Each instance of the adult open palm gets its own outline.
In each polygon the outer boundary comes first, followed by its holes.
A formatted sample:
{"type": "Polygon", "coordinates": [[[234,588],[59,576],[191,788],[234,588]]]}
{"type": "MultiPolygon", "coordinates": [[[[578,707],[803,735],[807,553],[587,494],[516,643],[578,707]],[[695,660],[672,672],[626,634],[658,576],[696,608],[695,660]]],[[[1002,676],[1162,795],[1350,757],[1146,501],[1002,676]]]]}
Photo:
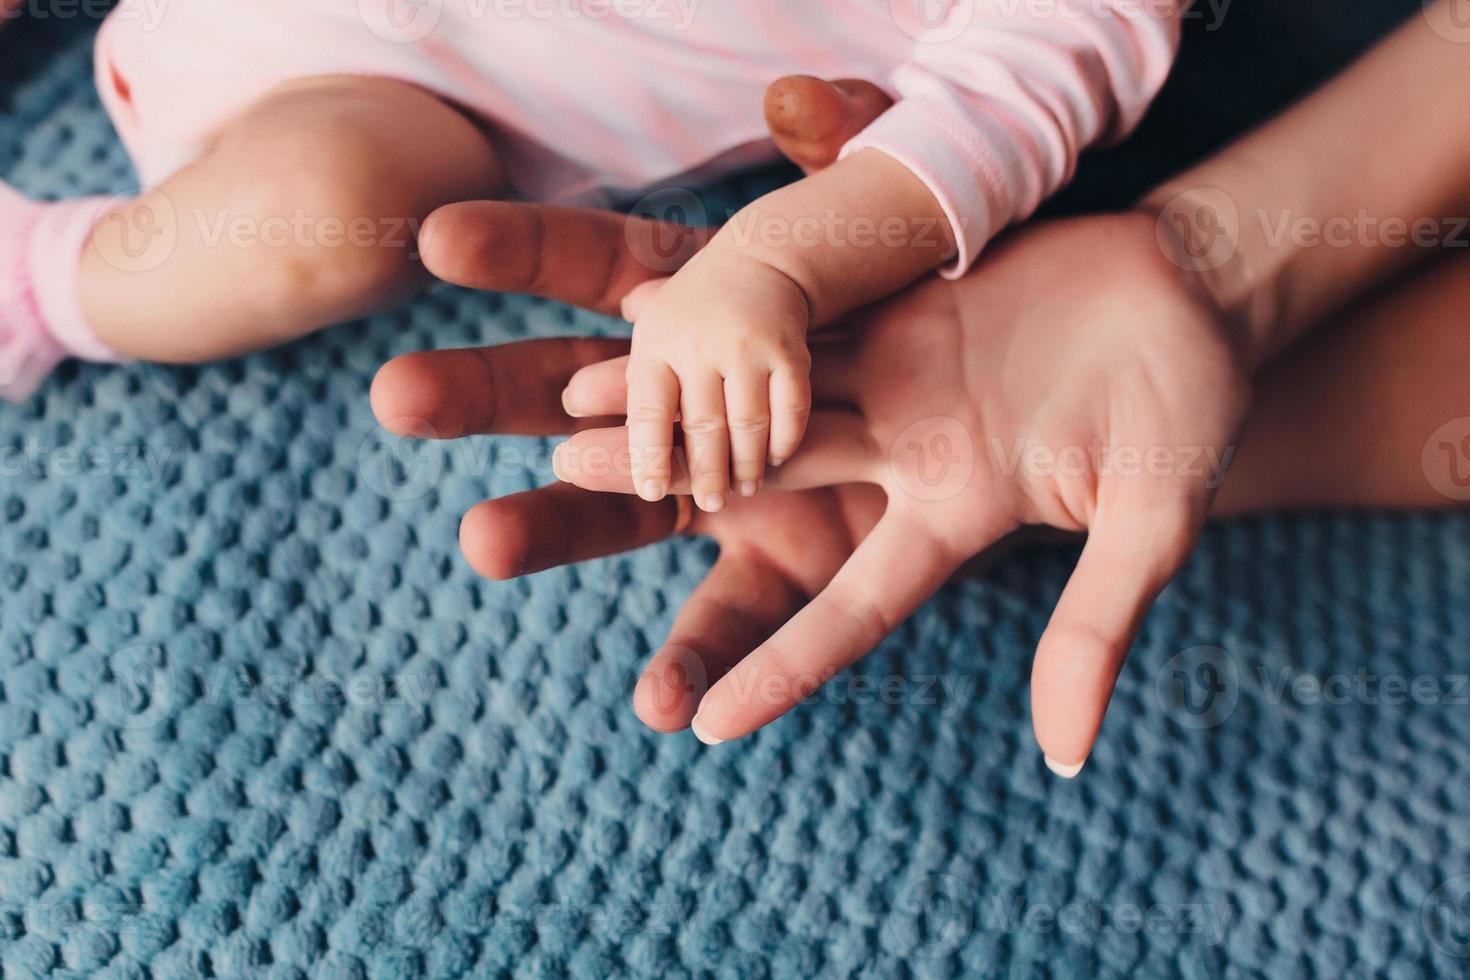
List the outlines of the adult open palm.
{"type": "MultiPolygon", "coordinates": [[[[1246,376],[1223,319],[1188,275],[1167,260],[1149,215],[1130,213],[1032,226],[1006,241],[959,283],[931,280],[866,312],[814,352],[813,385],[819,407],[802,450],[767,483],[785,491],[850,484],[877,485],[888,497],[882,519],[812,602],[728,671],[703,697],[693,726],[707,742],[738,738],[783,714],[828,678],[869,651],[931,595],[964,562],[1025,524],[1088,533],[1083,553],[1039,645],[1032,675],[1033,717],[1039,742],[1054,770],[1075,773],[1093,744],[1124,657],[1148,608],[1188,555],[1201,529],[1250,398],[1246,376]]],[[[557,454],[558,475],[587,489],[629,492],[625,429],[595,428],[578,433],[557,454]]],[[[620,361],[583,368],[566,391],[567,406],[580,415],[614,415],[625,404],[620,361]]]]}

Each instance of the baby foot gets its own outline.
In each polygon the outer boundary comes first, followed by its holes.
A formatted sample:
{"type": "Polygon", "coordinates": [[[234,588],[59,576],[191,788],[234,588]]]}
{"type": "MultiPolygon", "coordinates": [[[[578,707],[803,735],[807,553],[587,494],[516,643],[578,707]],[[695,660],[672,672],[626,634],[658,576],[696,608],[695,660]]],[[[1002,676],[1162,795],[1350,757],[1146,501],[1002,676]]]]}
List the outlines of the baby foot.
{"type": "Polygon", "coordinates": [[[83,199],[50,204],[32,201],[0,182],[0,398],[18,402],[28,397],[64,358],[75,356],[95,361],[122,360],[95,337],[82,312],[77,281],[81,252],[105,203],[100,199],[83,199]]]}

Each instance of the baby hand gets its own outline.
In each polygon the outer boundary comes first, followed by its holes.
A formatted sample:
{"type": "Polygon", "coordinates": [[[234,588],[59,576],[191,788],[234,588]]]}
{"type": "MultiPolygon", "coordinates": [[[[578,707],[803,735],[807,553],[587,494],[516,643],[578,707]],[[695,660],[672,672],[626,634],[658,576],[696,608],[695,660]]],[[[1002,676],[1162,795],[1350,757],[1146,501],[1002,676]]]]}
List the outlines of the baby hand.
{"type": "Polygon", "coordinates": [[[672,481],[673,425],[677,412],[682,425],[693,497],[699,507],[713,513],[723,508],[732,473],[741,496],[751,496],[759,489],[767,460],[775,467],[793,454],[802,440],[810,412],[810,355],[805,341],[811,313],[805,293],[792,278],[765,262],[718,241],[702,251],[637,311],[627,375],[629,440],[634,488],[645,500],[658,500],[668,492],[672,481]]]}

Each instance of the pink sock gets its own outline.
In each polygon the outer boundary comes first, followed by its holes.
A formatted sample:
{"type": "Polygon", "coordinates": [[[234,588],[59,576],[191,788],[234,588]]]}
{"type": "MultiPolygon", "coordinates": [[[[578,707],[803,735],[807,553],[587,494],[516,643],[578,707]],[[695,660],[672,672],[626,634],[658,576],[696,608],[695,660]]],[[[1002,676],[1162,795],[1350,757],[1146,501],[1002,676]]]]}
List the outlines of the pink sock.
{"type": "Polygon", "coordinates": [[[99,341],[82,311],[78,281],[80,258],[94,226],[103,214],[109,199],[95,198],[46,203],[31,201],[0,182],[0,398],[18,402],[29,396],[62,360],[72,356],[91,361],[116,362],[126,359],[99,341]]]}

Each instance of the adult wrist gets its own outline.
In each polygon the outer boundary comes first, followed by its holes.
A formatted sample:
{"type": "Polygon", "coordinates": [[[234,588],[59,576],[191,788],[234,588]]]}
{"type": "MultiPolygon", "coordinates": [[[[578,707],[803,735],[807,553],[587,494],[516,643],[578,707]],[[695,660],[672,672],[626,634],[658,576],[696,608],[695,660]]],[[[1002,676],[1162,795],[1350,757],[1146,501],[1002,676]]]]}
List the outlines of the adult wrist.
{"type": "Polygon", "coordinates": [[[1157,241],[1167,261],[1175,265],[1217,314],[1229,333],[1242,364],[1254,374],[1277,352],[1286,301],[1286,277],[1290,262],[1285,254],[1253,248],[1242,222],[1246,221],[1235,195],[1219,187],[1197,182],[1168,182],[1151,192],[1134,207],[1154,222],[1157,241]]]}

